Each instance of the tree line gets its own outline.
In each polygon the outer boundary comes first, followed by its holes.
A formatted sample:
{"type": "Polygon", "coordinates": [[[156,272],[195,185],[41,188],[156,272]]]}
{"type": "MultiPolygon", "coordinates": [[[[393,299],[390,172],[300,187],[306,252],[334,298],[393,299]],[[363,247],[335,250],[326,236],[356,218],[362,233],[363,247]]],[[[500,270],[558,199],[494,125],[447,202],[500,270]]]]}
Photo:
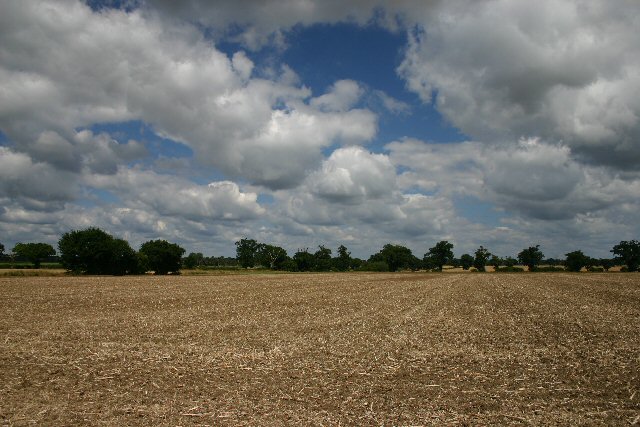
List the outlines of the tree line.
{"type": "Polygon", "coordinates": [[[508,272],[525,271],[516,264],[525,265],[529,271],[550,271],[557,270],[580,271],[585,268],[591,271],[607,271],[615,265],[623,265],[625,271],[638,271],[640,264],[640,242],[634,240],[621,242],[610,250],[615,256],[611,258],[599,259],[590,257],[578,250],[566,254],[566,259],[546,259],[538,244],[525,248],[514,257],[500,257],[492,253],[482,245],[472,254],[464,254],[459,258],[455,257],[453,251],[454,245],[446,240],[438,242],[425,253],[422,258],[416,257],[409,248],[399,245],[387,244],[378,252],[372,255],[366,260],[351,257],[350,251],[343,245],[338,246],[337,256],[333,257],[331,249],[321,245],[313,253],[307,248],[297,250],[293,257],[289,257],[283,248],[244,238],[236,243],[236,258],[243,268],[260,267],[276,270],[297,271],[346,271],[350,270],[371,271],[425,270],[442,271],[446,264],[466,270],[473,268],[477,271],[485,272],[487,266],[493,266],[494,270],[508,272]],[[546,267],[540,267],[541,264],[551,264],[546,267]]]}
{"type": "MultiPolygon", "coordinates": [[[[514,257],[498,257],[482,245],[472,254],[464,254],[458,259],[453,254],[454,245],[446,240],[438,242],[419,259],[408,247],[387,243],[377,252],[365,260],[352,256],[347,247],[340,244],[334,257],[332,250],[322,245],[312,252],[308,248],[298,249],[291,258],[284,248],[244,237],[236,242],[236,257],[206,257],[201,253],[191,253],[184,258],[185,250],[177,244],[162,240],[153,240],[143,243],[138,251],[133,250],[126,240],[116,238],[95,226],[82,230],[74,230],[63,234],[58,242],[58,260],[66,270],[78,274],[101,274],[114,275],[141,274],[152,271],[156,274],[178,274],[181,268],[233,267],[250,268],[264,268],[274,270],[306,272],[311,271],[380,271],[419,270],[442,271],[445,265],[484,272],[487,266],[493,266],[495,271],[515,272],[524,270],[516,264],[527,266],[529,271],[541,271],[557,269],[559,264],[561,270],[576,271],[586,268],[591,271],[608,271],[613,265],[623,265],[624,271],[637,271],[640,266],[640,242],[635,240],[622,241],[610,250],[614,257],[605,259],[595,259],[586,255],[580,250],[569,252],[563,260],[545,259],[539,245],[526,247],[514,257]],[[540,267],[541,264],[551,264],[551,267],[540,267]]],[[[43,260],[56,255],[56,250],[48,243],[17,243],[12,250],[11,256],[28,260],[38,269],[43,260]]],[[[5,247],[0,242],[0,256],[4,256],[5,247]]]]}
{"type": "MultiPolygon", "coordinates": [[[[182,256],[185,250],[176,244],[161,240],[153,240],[143,243],[138,251],[133,250],[126,240],[114,237],[99,228],[91,227],[84,230],[76,230],[64,233],[58,242],[58,260],[64,268],[75,274],[112,275],[142,274],[149,271],[159,274],[179,273],[182,263],[182,256]]],[[[48,243],[18,243],[13,248],[12,255],[28,260],[33,263],[35,268],[39,268],[43,259],[55,255],[57,251],[48,243]]],[[[0,254],[4,253],[4,245],[0,244],[0,254]]]]}

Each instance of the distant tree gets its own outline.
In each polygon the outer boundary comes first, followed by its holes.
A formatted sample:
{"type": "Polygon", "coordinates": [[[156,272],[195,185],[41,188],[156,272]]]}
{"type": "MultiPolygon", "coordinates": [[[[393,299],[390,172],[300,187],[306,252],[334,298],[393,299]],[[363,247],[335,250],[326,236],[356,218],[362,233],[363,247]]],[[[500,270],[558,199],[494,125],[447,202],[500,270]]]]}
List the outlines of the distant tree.
{"type": "Polygon", "coordinates": [[[308,249],[300,249],[294,254],[293,261],[295,262],[298,271],[311,271],[315,266],[315,259],[313,254],[309,253],[308,249]]]}
{"type": "Polygon", "coordinates": [[[422,264],[423,268],[427,270],[433,270],[438,269],[439,266],[437,265],[436,260],[433,259],[433,257],[427,256],[426,257],[426,253],[424,258],[423,256],[422,264]]]}
{"type": "Polygon", "coordinates": [[[257,252],[256,257],[258,263],[273,270],[279,270],[283,269],[284,264],[289,258],[286,250],[280,247],[267,244],[260,244],[257,252]]]}
{"type": "Polygon", "coordinates": [[[628,271],[634,272],[637,271],[640,265],[640,242],[634,240],[629,241],[622,241],[617,245],[615,245],[611,251],[616,257],[616,261],[620,262],[627,266],[628,271]]]}
{"type": "Polygon", "coordinates": [[[0,245],[0,255],[1,257],[4,253],[5,248],[3,244],[1,242],[0,245]]]}
{"type": "Polygon", "coordinates": [[[425,261],[428,257],[431,263],[437,266],[438,270],[441,271],[444,265],[450,263],[454,257],[452,250],[454,246],[447,241],[439,241],[434,247],[430,248],[428,252],[424,255],[425,261]]]}
{"type": "Polygon", "coordinates": [[[333,265],[336,270],[341,271],[347,271],[351,266],[352,261],[351,254],[348,250],[344,245],[339,245],[337,252],[338,256],[333,259],[333,265]]]}
{"type": "Polygon", "coordinates": [[[512,257],[508,256],[505,259],[504,257],[503,263],[505,266],[510,268],[515,266],[517,264],[518,260],[512,257]]]}
{"type": "Polygon", "coordinates": [[[574,272],[578,272],[584,267],[586,267],[591,264],[590,258],[584,254],[581,250],[577,250],[572,252],[565,254],[566,258],[565,263],[567,270],[574,272]]]}
{"type": "Polygon", "coordinates": [[[290,257],[286,257],[288,258],[282,263],[281,268],[282,270],[287,271],[292,271],[290,272],[298,271],[296,262],[290,257]]]}
{"type": "Polygon", "coordinates": [[[134,251],[126,240],[117,239],[100,229],[92,227],[84,230],[76,230],[65,233],[58,242],[61,262],[66,269],[75,273],[119,275],[130,274],[138,274],[144,271],[144,257],[134,251]]]}
{"type": "Polygon", "coordinates": [[[44,243],[17,243],[12,251],[18,256],[26,259],[33,263],[35,269],[40,268],[41,262],[44,258],[55,255],[56,253],[54,249],[50,244],[44,243]]]}
{"type": "Polygon", "coordinates": [[[486,266],[492,254],[485,248],[482,245],[475,251],[474,266],[478,271],[485,272],[486,270],[486,266]]]}
{"type": "Polygon", "coordinates": [[[111,265],[106,267],[106,273],[114,275],[139,274],[146,272],[145,263],[145,259],[142,257],[131,248],[128,242],[122,239],[117,239],[115,238],[110,241],[111,259],[111,265]]]}
{"type": "Polygon", "coordinates": [[[369,262],[379,262],[381,261],[387,264],[389,271],[397,271],[403,269],[415,269],[421,262],[414,256],[409,248],[400,245],[386,244],[381,250],[370,258],[369,262]]]}
{"type": "Polygon", "coordinates": [[[541,261],[544,257],[544,255],[539,249],[539,244],[534,247],[530,247],[521,251],[518,255],[518,261],[523,264],[528,266],[529,271],[533,271],[537,265],[539,265],[541,261]]]}
{"type": "Polygon", "coordinates": [[[352,269],[356,270],[360,269],[365,262],[365,261],[359,258],[352,258],[351,263],[350,265],[352,269]]]}
{"type": "Polygon", "coordinates": [[[565,264],[565,260],[561,259],[552,258],[548,258],[541,261],[541,264],[546,264],[550,266],[564,266],[565,264]]]}
{"type": "Polygon", "coordinates": [[[239,265],[239,262],[236,257],[226,257],[222,256],[218,257],[213,256],[209,257],[204,257],[203,265],[207,266],[228,267],[235,267],[239,265]]]}
{"type": "Polygon", "coordinates": [[[493,266],[495,271],[497,271],[503,262],[501,258],[495,255],[492,255],[492,256],[488,263],[489,265],[493,266]]]}
{"type": "Polygon", "coordinates": [[[605,271],[607,271],[615,265],[615,260],[607,258],[603,258],[598,261],[600,265],[604,268],[605,271]]]}
{"type": "Polygon", "coordinates": [[[204,265],[205,261],[205,256],[201,253],[193,253],[193,252],[183,259],[183,264],[185,268],[189,269],[193,269],[200,266],[204,265]]]}
{"type": "Polygon", "coordinates": [[[463,254],[460,258],[460,263],[464,271],[465,270],[469,270],[469,268],[473,265],[474,261],[474,257],[469,254],[463,254]]]}
{"type": "Polygon", "coordinates": [[[62,235],[58,243],[61,262],[66,269],[75,273],[96,274],[111,274],[111,268],[113,257],[112,245],[113,237],[99,228],[91,227],[84,230],[73,230],[62,235]]]}
{"type": "Polygon", "coordinates": [[[142,244],[139,252],[146,257],[148,270],[153,270],[158,275],[164,275],[170,273],[179,273],[181,265],[181,260],[185,250],[177,244],[168,242],[165,240],[152,240],[142,244]]]}
{"type": "Polygon", "coordinates": [[[360,270],[364,271],[377,272],[386,272],[390,271],[387,263],[381,260],[374,260],[370,257],[369,259],[360,266],[360,270]]]}
{"type": "Polygon", "coordinates": [[[317,250],[314,254],[314,270],[319,271],[329,271],[331,268],[332,253],[331,249],[327,248],[322,245],[320,245],[317,250]]]}
{"type": "Polygon", "coordinates": [[[423,260],[419,258],[412,254],[409,261],[408,266],[412,271],[416,271],[420,270],[424,268],[424,264],[423,260]]]}
{"type": "Polygon", "coordinates": [[[457,258],[453,258],[450,263],[453,268],[458,268],[462,266],[462,264],[461,259],[457,258]]]}
{"type": "Polygon", "coordinates": [[[256,240],[243,238],[239,241],[235,243],[236,247],[236,257],[238,261],[243,268],[248,268],[256,266],[257,258],[256,260],[257,255],[260,245],[256,240]]]}

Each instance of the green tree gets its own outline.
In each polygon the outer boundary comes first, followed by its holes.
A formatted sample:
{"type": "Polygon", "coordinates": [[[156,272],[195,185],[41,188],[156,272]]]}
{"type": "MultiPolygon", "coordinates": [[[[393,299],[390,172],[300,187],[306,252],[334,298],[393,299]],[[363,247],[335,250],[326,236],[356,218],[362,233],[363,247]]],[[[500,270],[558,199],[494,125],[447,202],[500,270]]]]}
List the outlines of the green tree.
{"type": "Polygon", "coordinates": [[[258,263],[273,270],[279,270],[283,269],[283,265],[289,258],[286,250],[280,247],[266,244],[260,244],[257,252],[256,257],[258,263]]]}
{"type": "Polygon", "coordinates": [[[327,248],[322,245],[320,245],[317,250],[314,254],[314,270],[319,271],[330,271],[332,262],[332,256],[331,258],[332,253],[331,249],[327,248]]]}
{"type": "Polygon", "coordinates": [[[164,275],[170,273],[179,273],[181,265],[182,255],[186,252],[183,248],[174,243],[170,243],[165,240],[152,240],[142,244],[139,252],[146,257],[147,263],[147,268],[154,271],[158,275],[164,275]]]}
{"type": "Polygon", "coordinates": [[[443,266],[449,263],[453,260],[454,256],[452,249],[455,246],[447,241],[439,241],[434,247],[430,248],[428,252],[424,255],[425,263],[429,258],[429,262],[436,266],[440,272],[442,270],[443,266]]]}
{"type": "Polygon", "coordinates": [[[464,270],[468,270],[472,266],[474,262],[474,257],[469,254],[463,254],[460,258],[460,263],[463,269],[464,270]]]}
{"type": "Polygon", "coordinates": [[[486,271],[486,266],[492,254],[485,248],[481,245],[475,252],[475,256],[473,264],[475,268],[479,271],[484,272],[486,271]]]}
{"type": "Polygon", "coordinates": [[[587,266],[591,264],[590,258],[584,254],[581,250],[578,250],[565,254],[566,258],[565,263],[565,267],[570,271],[575,272],[579,272],[582,268],[587,266]]]}
{"type": "Polygon", "coordinates": [[[352,258],[351,261],[350,265],[351,269],[356,270],[361,269],[361,268],[365,263],[365,261],[361,259],[356,257],[357,258],[352,258]]]}
{"type": "Polygon", "coordinates": [[[44,258],[55,255],[56,253],[54,249],[50,244],[44,243],[17,243],[14,248],[13,251],[17,256],[28,259],[33,264],[36,269],[40,268],[41,262],[44,258]]]}
{"type": "Polygon", "coordinates": [[[339,271],[347,271],[351,267],[352,261],[351,254],[348,250],[345,245],[340,245],[337,250],[338,256],[333,259],[333,266],[339,271]]]}
{"type": "Polygon", "coordinates": [[[140,255],[131,248],[128,242],[122,239],[113,238],[110,243],[111,251],[111,265],[107,267],[106,273],[114,275],[141,274],[145,272],[144,260],[141,259],[140,255]]]}
{"type": "Polygon", "coordinates": [[[315,259],[313,254],[309,253],[308,249],[299,249],[294,255],[293,260],[295,263],[298,271],[304,272],[305,271],[311,271],[315,266],[315,259]]]}
{"type": "Polygon", "coordinates": [[[413,255],[410,249],[400,245],[387,244],[376,254],[371,256],[368,262],[370,263],[375,262],[379,262],[381,261],[387,264],[389,271],[397,271],[401,269],[407,269],[409,268],[414,269],[419,264],[419,260],[413,255]]]}
{"type": "Polygon", "coordinates": [[[204,255],[201,253],[193,253],[193,252],[183,259],[183,264],[185,268],[189,269],[193,269],[200,266],[204,265],[204,255]]]}
{"type": "Polygon", "coordinates": [[[503,264],[507,267],[514,267],[518,261],[518,260],[512,257],[508,256],[503,260],[503,264]]]}
{"type": "Polygon", "coordinates": [[[371,257],[359,267],[361,271],[380,272],[389,272],[389,267],[387,263],[381,260],[376,260],[371,257]]]}
{"type": "Polygon", "coordinates": [[[488,264],[493,266],[494,267],[494,271],[497,271],[503,262],[501,258],[495,255],[492,255],[491,259],[490,259],[488,264]]]}
{"type": "Polygon", "coordinates": [[[629,241],[622,241],[617,245],[615,245],[611,251],[616,257],[616,261],[620,262],[627,266],[628,271],[632,272],[637,271],[640,265],[640,242],[634,240],[629,241]]]}
{"type": "Polygon", "coordinates": [[[603,267],[605,271],[607,271],[615,265],[615,260],[608,258],[604,258],[599,260],[599,264],[603,267]]]}
{"type": "Polygon", "coordinates": [[[75,230],[64,234],[58,242],[58,247],[62,264],[67,270],[77,273],[118,275],[144,273],[144,268],[141,262],[143,257],[136,253],[125,240],[117,239],[100,229],[92,227],[84,230],[75,230]]]}
{"type": "Polygon", "coordinates": [[[113,237],[99,228],[91,227],[84,230],[74,230],[63,234],[58,243],[61,262],[66,269],[75,273],[94,274],[111,274],[113,255],[113,249],[112,247],[113,237]]]}
{"type": "Polygon", "coordinates": [[[0,255],[1,257],[4,253],[5,248],[3,244],[1,242],[0,245],[0,255]]]}
{"type": "Polygon", "coordinates": [[[260,245],[256,240],[243,238],[239,241],[235,243],[236,247],[236,257],[242,268],[246,268],[255,267],[257,260],[257,255],[260,245]]]}
{"type": "Polygon", "coordinates": [[[534,247],[530,247],[522,250],[518,255],[518,261],[523,264],[528,266],[529,271],[534,271],[536,266],[540,264],[541,260],[544,258],[544,254],[539,250],[539,244],[534,247]]]}

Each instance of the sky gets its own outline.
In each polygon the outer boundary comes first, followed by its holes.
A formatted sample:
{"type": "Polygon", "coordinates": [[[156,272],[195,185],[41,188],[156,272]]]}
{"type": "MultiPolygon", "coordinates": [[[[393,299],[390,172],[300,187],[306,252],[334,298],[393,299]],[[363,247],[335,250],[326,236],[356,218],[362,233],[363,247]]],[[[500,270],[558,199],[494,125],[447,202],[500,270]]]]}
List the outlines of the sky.
{"type": "Polygon", "coordinates": [[[500,256],[511,256],[536,243],[548,258],[579,249],[594,257],[607,257],[617,242],[640,238],[640,42],[640,2],[595,0],[485,1],[341,0],[185,0],[80,1],[76,0],[0,0],[0,240],[8,250],[17,242],[48,242],[55,246],[63,232],[97,226],[137,247],[146,240],[163,239],[178,243],[188,252],[234,256],[235,242],[244,237],[283,247],[292,255],[297,249],[347,246],[354,256],[366,258],[387,243],[406,245],[419,257],[441,240],[452,241],[456,255],[471,253],[481,245],[500,256]]]}

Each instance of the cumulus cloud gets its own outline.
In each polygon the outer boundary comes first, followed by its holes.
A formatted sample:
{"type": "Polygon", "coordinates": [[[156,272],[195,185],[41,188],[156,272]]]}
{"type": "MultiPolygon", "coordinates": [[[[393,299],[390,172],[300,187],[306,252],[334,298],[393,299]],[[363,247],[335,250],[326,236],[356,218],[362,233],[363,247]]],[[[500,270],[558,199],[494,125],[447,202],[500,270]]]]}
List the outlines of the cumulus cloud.
{"type": "Polygon", "coordinates": [[[354,106],[363,95],[364,91],[357,82],[350,80],[341,80],[334,83],[329,92],[311,100],[310,104],[322,111],[334,111],[339,112],[348,110],[354,106]]]}
{"type": "Polygon", "coordinates": [[[441,196],[428,196],[424,194],[400,191],[395,166],[388,155],[371,153],[362,147],[346,147],[337,149],[323,162],[322,167],[310,174],[300,188],[280,196],[280,216],[303,226],[312,226],[315,234],[323,230],[328,234],[330,229],[336,235],[328,241],[336,241],[336,236],[343,235],[346,240],[373,239],[392,241],[414,241],[418,238],[428,236],[439,236],[447,232],[448,225],[455,221],[452,214],[454,208],[451,200],[441,196]]]}
{"type": "Polygon", "coordinates": [[[411,112],[411,107],[406,103],[395,98],[380,90],[374,90],[373,92],[374,96],[383,107],[388,111],[392,113],[397,115],[408,114],[411,112]]]}
{"type": "Polygon", "coordinates": [[[73,200],[78,189],[73,174],[68,172],[58,170],[50,165],[40,162],[35,162],[27,155],[15,152],[6,147],[0,147],[0,200],[4,200],[5,204],[9,200],[19,201],[31,210],[37,210],[52,211],[61,209],[67,201],[73,200]]]}
{"type": "Polygon", "coordinates": [[[193,221],[224,220],[234,221],[254,219],[264,213],[264,209],[257,203],[257,193],[243,193],[236,183],[228,181],[213,182],[207,185],[197,185],[187,180],[172,176],[158,174],[152,171],[121,168],[116,175],[91,175],[86,178],[86,183],[94,188],[112,191],[121,199],[125,206],[133,208],[155,212],[162,216],[179,217],[193,221]]]}
{"type": "Polygon", "coordinates": [[[635,37],[639,4],[592,1],[517,3],[499,0],[487,2],[361,1],[200,1],[133,0],[133,8],[92,10],[80,0],[2,2],[0,12],[0,129],[8,142],[0,150],[0,234],[16,240],[35,235],[51,240],[67,229],[98,225],[135,243],[160,236],[200,248],[215,247],[228,254],[232,242],[245,235],[289,247],[345,243],[363,256],[373,252],[372,243],[393,241],[411,246],[419,255],[436,241],[446,237],[468,252],[483,243],[507,255],[537,236],[540,243],[562,247],[554,239],[584,245],[584,249],[610,246],[609,235],[636,239],[640,186],[637,164],[640,160],[640,55],[635,37]],[[262,69],[251,52],[224,53],[215,45],[222,39],[240,41],[249,51],[270,44],[286,49],[288,31],[296,26],[342,22],[407,30],[410,39],[398,72],[411,91],[435,105],[445,118],[475,142],[432,144],[409,138],[388,144],[384,154],[372,153],[363,146],[377,137],[378,113],[408,114],[412,107],[380,90],[349,79],[337,81],[323,93],[312,93],[289,67],[274,60],[269,70],[262,69]],[[88,131],[96,123],[115,123],[140,119],[159,135],[192,148],[193,158],[161,158],[146,162],[152,148],[139,141],[117,141],[110,134],[88,131]],[[462,197],[476,197],[504,213],[497,225],[485,225],[461,216],[455,203],[462,197]],[[188,179],[194,166],[203,167],[199,176],[216,176],[209,186],[188,179]],[[260,192],[273,197],[273,203],[258,204],[260,192]],[[181,170],[184,178],[158,173],[181,170]],[[203,236],[217,236],[216,243],[203,243],[203,236]]]}
{"type": "MultiPolygon", "coordinates": [[[[381,11],[380,6],[386,2],[362,0],[346,2],[338,0],[311,1],[283,0],[262,1],[258,0],[246,0],[242,2],[224,0],[213,3],[201,0],[193,0],[176,2],[169,0],[147,0],[144,4],[168,17],[192,20],[215,29],[219,36],[230,35],[249,48],[254,50],[269,44],[286,47],[286,36],[282,33],[298,24],[309,25],[317,23],[327,23],[350,22],[358,24],[365,24],[373,20],[376,11],[381,11]]],[[[375,18],[379,23],[394,24],[394,19],[381,12],[375,18]]]]}
{"type": "Polygon", "coordinates": [[[640,102],[635,94],[640,87],[640,49],[635,36],[640,6],[637,2],[559,2],[554,1],[526,2],[493,1],[489,2],[471,2],[463,9],[454,4],[442,5],[437,14],[424,15],[416,20],[419,30],[413,32],[405,58],[399,69],[409,88],[419,94],[425,102],[434,102],[446,118],[465,133],[480,141],[515,141],[521,137],[539,137],[548,142],[562,144],[570,148],[573,154],[595,164],[604,164],[622,168],[634,168],[640,160],[640,102]]]}
{"type": "Polygon", "coordinates": [[[84,168],[96,173],[115,173],[120,163],[140,159],[146,156],[147,151],[143,144],[137,141],[131,140],[124,144],[120,144],[107,134],[103,133],[95,135],[90,131],[86,130],[78,132],[70,131],[68,139],[52,130],[41,132],[34,141],[28,141],[22,146],[34,160],[47,163],[58,169],[73,172],[80,172],[84,168]]]}
{"type": "MultiPolygon", "coordinates": [[[[161,135],[191,146],[198,161],[218,168],[229,176],[276,188],[295,187],[322,159],[321,149],[337,143],[354,144],[369,141],[376,133],[376,115],[367,109],[350,109],[362,93],[356,82],[338,81],[327,94],[312,98],[309,90],[296,84],[288,67],[270,80],[252,77],[254,65],[245,53],[237,52],[230,58],[215,48],[195,26],[175,21],[167,22],[150,12],[109,9],[96,13],[80,2],[79,1],[14,3],[4,6],[0,24],[0,82],[0,93],[4,101],[0,107],[0,126],[18,149],[67,169],[77,165],[78,152],[73,129],[97,123],[142,119],[161,135]]],[[[98,161],[105,144],[98,137],[93,155],[98,161]]]]}
{"type": "Polygon", "coordinates": [[[396,188],[396,179],[395,168],[390,162],[388,157],[382,154],[373,154],[360,147],[349,147],[334,151],[328,159],[324,161],[321,170],[312,173],[308,179],[308,186],[314,194],[334,202],[359,203],[366,199],[379,199],[391,195],[396,188]]]}
{"type": "Polygon", "coordinates": [[[397,179],[402,188],[418,187],[423,190],[454,197],[458,195],[475,196],[483,200],[490,200],[502,209],[518,212],[526,217],[536,219],[573,219],[609,208],[636,202],[640,193],[640,179],[623,178],[618,174],[604,167],[583,165],[577,162],[566,147],[543,143],[537,139],[521,139],[518,143],[507,147],[473,142],[449,144],[431,144],[410,140],[388,144],[391,159],[395,164],[409,168],[397,179]]]}

